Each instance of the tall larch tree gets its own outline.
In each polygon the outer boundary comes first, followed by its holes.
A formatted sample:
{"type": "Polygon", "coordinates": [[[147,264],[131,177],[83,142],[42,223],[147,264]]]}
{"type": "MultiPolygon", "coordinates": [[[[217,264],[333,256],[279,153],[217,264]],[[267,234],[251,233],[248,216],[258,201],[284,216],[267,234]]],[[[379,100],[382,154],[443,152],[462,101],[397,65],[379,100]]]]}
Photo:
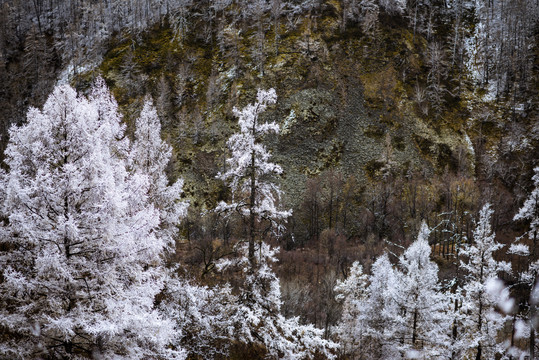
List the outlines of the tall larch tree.
{"type": "Polygon", "coordinates": [[[336,290],[340,295],[344,295],[343,321],[339,327],[337,333],[345,354],[351,356],[359,355],[366,359],[395,359],[401,356],[399,347],[402,342],[398,335],[398,326],[401,322],[401,314],[398,304],[395,300],[394,290],[397,286],[397,276],[396,271],[390,261],[387,254],[382,254],[372,265],[372,273],[369,277],[369,284],[365,290],[362,289],[365,281],[356,263],[351,269],[349,279],[338,285],[336,290]]]}
{"type": "Polygon", "coordinates": [[[232,200],[228,203],[223,202],[218,205],[217,211],[235,210],[248,221],[248,255],[251,265],[255,265],[255,245],[262,240],[259,236],[259,227],[262,222],[268,221],[275,230],[279,230],[281,221],[292,215],[290,211],[282,210],[278,208],[281,192],[280,188],[272,179],[282,173],[282,167],[269,161],[271,155],[261,141],[269,133],[279,133],[279,125],[275,122],[261,122],[259,116],[270,104],[275,104],[277,97],[274,89],[268,90],[259,90],[257,94],[257,101],[241,109],[234,108],[234,113],[238,118],[239,132],[232,135],[226,143],[232,155],[227,161],[228,170],[218,175],[223,180],[230,186],[232,193],[232,200]]]}
{"type": "Polygon", "coordinates": [[[336,330],[337,337],[341,340],[341,352],[344,354],[349,354],[353,356],[360,352],[361,338],[361,331],[364,329],[360,326],[357,326],[357,322],[360,317],[365,315],[362,312],[363,308],[362,306],[367,299],[368,292],[367,291],[369,276],[363,272],[363,268],[360,263],[356,261],[351,266],[348,277],[342,281],[338,281],[335,287],[336,299],[342,302],[342,315],[341,320],[336,330]]]}
{"type": "Polygon", "coordinates": [[[336,346],[333,342],[323,339],[323,331],[311,325],[301,325],[298,318],[285,318],[281,313],[281,294],[279,280],[271,266],[276,260],[277,248],[272,249],[265,241],[264,232],[259,231],[262,225],[273,229],[277,234],[282,228],[282,221],[291,215],[290,211],[281,210],[279,206],[281,191],[274,178],[282,172],[281,166],[269,161],[271,156],[262,143],[265,134],[279,132],[279,125],[275,122],[261,122],[259,116],[268,106],[276,102],[277,97],[274,89],[257,91],[257,102],[248,105],[242,109],[234,109],[241,130],[229,138],[227,144],[231,152],[231,157],[227,159],[228,170],[218,176],[230,186],[232,193],[232,201],[228,203],[221,202],[216,211],[236,212],[247,221],[247,241],[238,243],[238,256],[233,259],[224,259],[216,265],[221,270],[232,267],[238,270],[242,277],[240,281],[236,302],[228,305],[226,312],[230,313],[230,336],[233,340],[247,345],[262,346],[270,357],[293,359],[313,358],[318,353],[332,359],[336,346]]]}
{"type": "Polygon", "coordinates": [[[172,154],[172,147],[161,139],[161,125],[159,117],[150,97],[146,97],[142,111],[136,121],[135,137],[130,152],[129,164],[132,171],[148,177],[150,182],[147,192],[150,203],[160,211],[160,226],[158,234],[161,238],[167,241],[169,246],[174,246],[174,238],[177,234],[179,221],[187,215],[188,202],[180,200],[183,193],[183,180],[179,179],[170,185],[165,172],[172,154]]]}
{"type": "Polygon", "coordinates": [[[425,223],[423,223],[416,241],[409,246],[399,259],[396,286],[393,290],[394,298],[400,307],[402,315],[398,318],[400,322],[397,328],[400,333],[399,337],[403,340],[402,347],[402,353],[413,353],[419,358],[430,359],[448,357],[450,352],[451,319],[448,315],[451,305],[451,299],[440,290],[438,275],[438,266],[430,260],[431,248],[428,242],[428,238],[430,231],[425,223]]]}

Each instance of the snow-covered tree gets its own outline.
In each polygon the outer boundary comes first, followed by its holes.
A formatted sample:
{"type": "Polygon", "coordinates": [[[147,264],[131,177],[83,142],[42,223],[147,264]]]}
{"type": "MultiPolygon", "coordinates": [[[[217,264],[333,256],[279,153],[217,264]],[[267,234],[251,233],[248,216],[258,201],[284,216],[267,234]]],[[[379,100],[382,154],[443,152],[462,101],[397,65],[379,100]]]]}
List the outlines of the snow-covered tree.
{"type": "Polygon", "coordinates": [[[382,6],[387,13],[392,14],[401,14],[406,10],[407,2],[406,0],[379,0],[380,5],[382,6]]]}
{"type": "Polygon", "coordinates": [[[336,291],[345,296],[345,303],[349,304],[343,308],[343,321],[337,329],[337,334],[347,355],[361,354],[366,359],[394,359],[400,357],[399,346],[401,341],[398,337],[398,324],[400,324],[400,311],[393,292],[397,285],[397,279],[396,272],[387,255],[383,254],[375,262],[372,267],[372,274],[369,278],[370,282],[365,292],[361,289],[364,279],[358,266],[354,264],[350,274],[351,278],[350,282],[346,281],[338,285],[336,291]]]}
{"type": "Polygon", "coordinates": [[[275,103],[277,98],[275,89],[268,90],[258,90],[256,102],[241,109],[234,108],[234,113],[238,118],[239,132],[232,135],[226,143],[231,151],[231,157],[227,159],[228,169],[225,173],[220,173],[218,177],[226,181],[232,190],[232,201],[228,204],[223,202],[218,205],[217,211],[237,210],[248,222],[248,257],[254,265],[255,253],[255,245],[257,238],[257,226],[264,221],[269,221],[275,230],[280,230],[280,221],[287,218],[291,215],[290,211],[279,210],[278,205],[281,191],[278,185],[271,178],[282,173],[282,168],[269,160],[271,155],[261,141],[265,134],[279,132],[279,125],[275,122],[261,122],[258,117],[268,106],[275,103]]]}
{"type": "Polygon", "coordinates": [[[341,351],[346,354],[352,354],[360,348],[361,333],[362,327],[357,325],[358,318],[363,315],[361,312],[363,303],[367,300],[368,275],[363,273],[363,268],[360,263],[356,261],[351,266],[348,277],[344,281],[339,281],[335,287],[336,296],[337,300],[342,301],[342,316],[339,324],[336,329],[337,336],[341,341],[342,346],[341,351]]]}
{"type": "Polygon", "coordinates": [[[344,299],[342,320],[337,332],[346,353],[350,355],[359,353],[364,357],[370,359],[390,359],[403,356],[426,359],[442,358],[451,354],[448,349],[451,329],[451,319],[446,315],[451,305],[449,298],[441,292],[438,280],[438,266],[430,260],[431,249],[428,243],[429,228],[423,224],[416,240],[399,258],[398,269],[394,268],[385,254],[379,258],[373,265],[370,285],[366,285],[367,279],[358,263],[354,263],[346,280],[337,285],[338,298],[344,299]]]}
{"type": "MultiPolygon", "coordinates": [[[[517,242],[511,245],[509,252],[516,255],[524,256],[528,259],[527,264],[527,268],[519,274],[519,280],[527,286],[531,293],[535,293],[532,290],[537,288],[537,284],[539,269],[539,265],[537,243],[539,239],[539,166],[534,169],[535,174],[532,178],[534,184],[534,188],[525,201],[523,205],[515,216],[513,221],[524,221],[529,223],[529,228],[523,236],[517,239],[517,242]],[[522,243],[523,239],[526,243],[522,243]]],[[[530,301],[529,306],[529,313],[527,317],[529,321],[529,347],[530,357],[534,359],[535,353],[535,339],[537,320],[537,302],[530,301]]]]}
{"type": "Polygon", "coordinates": [[[401,271],[397,272],[396,286],[393,290],[394,297],[401,310],[401,316],[397,318],[400,322],[397,327],[399,331],[399,336],[403,341],[400,346],[403,353],[414,353],[416,358],[431,359],[447,357],[451,353],[448,349],[450,344],[451,324],[451,319],[448,315],[451,306],[451,302],[448,296],[441,292],[438,277],[438,266],[430,260],[431,249],[428,242],[429,230],[427,225],[423,223],[416,241],[410,245],[399,259],[399,267],[401,271]]]}
{"type": "Polygon", "coordinates": [[[531,285],[535,284],[539,270],[539,262],[537,259],[537,243],[539,239],[539,166],[534,169],[535,175],[531,178],[534,182],[534,188],[527,198],[517,214],[514,217],[513,221],[522,221],[529,222],[529,226],[528,230],[520,240],[524,240],[527,239],[531,246],[518,242],[510,247],[510,252],[519,255],[528,256],[529,262],[528,270],[521,275],[521,280],[531,285]]]}
{"type": "Polygon", "coordinates": [[[142,111],[136,122],[135,136],[130,153],[130,167],[134,172],[149,177],[150,182],[147,194],[152,205],[158,209],[160,214],[160,227],[158,236],[169,242],[169,245],[173,246],[174,236],[178,230],[177,226],[179,222],[186,214],[188,202],[179,201],[182,194],[183,180],[179,179],[170,186],[165,171],[172,153],[171,147],[161,139],[161,126],[159,118],[149,96],[145,101],[142,111]]]}
{"type": "Polygon", "coordinates": [[[112,154],[121,159],[126,159],[129,151],[129,143],[128,139],[124,137],[125,127],[121,122],[122,118],[118,108],[118,104],[109,90],[103,78],[98,77],[90,91],[89,98],[92,107],[97,113],[97,122],[105,124],[107,126],[101,126],[101,138],[105,146],[110,147],[112,154]]]}
{"type": "Polygon", "coordinates": [[[233,323],[230,310],[234,309],[230,304],[236,304],[236,296],[232,295],[230,286],[217,287],[213,288],[193,284],[178,277],[171,277],[167,283],[162,295],[163,299],[159,307],[162,312],[175,321],[177,335],[173,342],[174,346],[185,349],[190,356],[206,359],[225,358],[232,342],[231,327],[233,323]]]}
{"type": "Polygon", "coordinates": [[[281,294],[279,280],[270,265],[276,261],[275,255],[278,250],[267,245],[257,228],[263,223],[268,224],[278,233],[281,229],[280,221],[290,216],[290,212],[279,209],[280,187],[271,179],[282,172],[281,166],[270,162],[270,154],[261,142],[264,135],[271,132],[278,133],[280,128],[276,122],[266,123],[259,121],[259,116],[268,106],[276,102],[276,94],[274,89],[258,91],[256,102],[241,109],[234,109],[240,128],[240,132],[233,134],[227,143],[232,155],[227,161],[229,169],[218,176],[228,183],[232,191],[232,201],[228,204],[223,202],[218,205],[217,211],[237,211],[247,222],[248,243],[238,243],[238,256],[233,259],[226,259],[218,262],[218,269],[222,269],[233,267],[240,271],[241,276],[237,292],[237,302],[229,305],[227,312],[232,314],[229,336],[235,341],[243,344],[263,346],[268,355],[277,358],[295,359],[312,358],[318,352],[329,358],[333,357],[331,352],[337,345],[322,338],[323,332],[311,325],[300,325],[298,318],[285,318],[281,313],[281,294]]]}
{"type": "Polygon", "coordinates": [[[256,271],[252,271],[252,260],[248,256],[248,245],[240,244],[239,252],[240,256],[234,259],[224,260],[217,264],[220,270],[232,267],[240,270],[244,276],[236,303],[229,306],[227,311],[230,315],[229,336],[236,341],[246,344],[258,344],[264,347],[269,357],[283,359],[313,359],[318,353],[330,359],[335,357],[333,353],[337,348],[336,344],[323,338],[323,330],[316,328],[312,325],[301,325],[298,318],[285,318],[281,313],[281,294],[279,280],[270,265],[278,260],[275,256],[279,249],[262,242],[258,244],[255,253],[256,271]]]}
{"type": "Polygon", "coordinates": [[[168,345],[175,335],[175,326],[154,308],[155,297],[162,289],[165,278],[161,258],[168,249],[169,240],[159,237],[160,211],[152,205],[149,198],[150,180],[146,174],[129,174],[125,156],[129,146],[113,102],[103,88],[97,89],[89,100],[80,96],[69,86],[57,86],[49,97],[42,110],[31,108],[27,115],[27,124],[10,129],[10,140],[6,152],[6,163],[10,170],[1,177],[1,215],[5,220],[1,228],[0,261],[2,272],[0,287],[0,325],[3,331],[0,353],[2,358],[74,358],[87,357],[114,358],[185,357],[181,349],[171,350],[168,345]]]}
{"type": "Polygon", "coordinates": [[[504,246],[495,241],[495,235],[492,231],[490,223],[493,211],[487,203],[480,211],[479,219],[473,232],[473,242],[463,248],[461,255],[467,260],[460,264],[467,273],[463,290],[462,304],[460,310],[462,315],[458,329],[459,340],[457,347],[463,357],[472,355],[477,359],[490,359],[503,352],[504,348],[498,337],[506,321],[506,316],[496,311],[497,299],[493,297],[491,292],[487,291],[487,284],[498,278],[498,273],[511,271],[510,264],[503,261],[497,261],[493,256],[494,252],[500,249],[504,246]]]}

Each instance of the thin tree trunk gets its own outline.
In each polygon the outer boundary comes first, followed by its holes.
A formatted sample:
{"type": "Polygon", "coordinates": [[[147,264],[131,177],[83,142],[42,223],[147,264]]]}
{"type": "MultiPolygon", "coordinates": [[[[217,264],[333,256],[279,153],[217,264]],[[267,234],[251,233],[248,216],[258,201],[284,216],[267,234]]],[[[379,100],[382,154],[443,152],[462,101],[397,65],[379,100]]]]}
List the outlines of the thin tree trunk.
{"type": "Polygon", "coordinates": [[[530,337],[529,342],[530,348],[529,346],[530,354],[530,359],[535,359],[535,330],[533,324],[533,311],[532,311],[531,315],[530,328],[530,337]]]}

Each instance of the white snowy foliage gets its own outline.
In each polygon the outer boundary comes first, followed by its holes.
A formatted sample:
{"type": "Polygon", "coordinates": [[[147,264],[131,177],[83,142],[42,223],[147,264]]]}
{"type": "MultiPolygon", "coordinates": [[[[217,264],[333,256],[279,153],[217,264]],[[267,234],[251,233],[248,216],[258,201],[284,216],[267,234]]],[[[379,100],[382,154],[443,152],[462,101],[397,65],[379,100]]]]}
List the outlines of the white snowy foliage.
{"type": "Polygon", "coordinates": [[[273,177],[282,173],[282,167],[269,161],[271,155],[261,142],[266,133],[279,133],[279,126],[274,122],[261,122],[258,117],[268,106],[276,102],[276,94],[274,89],[258,91],[256,102],[241,109],[234,108],[234,113],[238,118],[239,132],[232,135],[227,143],[232,155],[227,160],[228,170],[218,176],[230,186],[233,197],[230,203],[220,203],[215,211],[225,211],[236,210],[245,219],[249,219],[249,238],[247,243],[238,243],[238,256],[232,259],[224,259],[216,264],[216,268],[221,271],[233,267],[241,273],[237,302],[229,305],[227,312],[231,321],[228,334],[233,341],[249,345],[256,344],[265,348],[268,357],[284,359],[298,359],[313,358],[318,352],[328,358],[334,358],[333,352],[337,347],[336,343],[323,339],[323,331],[311,325],[301,325],[298,318],[285,318],[281,313],[281,294],[279,280],[270,265],[276,261],[277,248],[273,249],[257,235],[257,225],[268,221],[277,232],[282,229],[279,222],[290,216],[290,211],[279,210],[280,187],[273,181],[273,177]]]}
{"type": "Polygon", "coordinates": [[[344,281],[351,286],[343,286],[343,282],[338,287],[343,295],[347,294],[343,309],[343,321],[337,329],[337,334],[343,347],[343,352],[352,356],[361,354],[367,359],[390,359],[399,357],[397,333],[399,320],[399,309],[394,297],[393,291],[397,285],[396,273],[386,253],[377,259],[372,267],[372,274],[369,278],[370,283],[366,289],[362,290],[364,279],[359,271],[360,269],[356,264],[349,274],[360,281],[354,285],[350,282],[344,281]]]}
{"type": "Polygon", "coordinates": [[[231,292],[230,286],[210,288],[206,286],[199,286],[192,284],[187,281],[181,280],[176,277],[171,279],[167,282],[163,300],[160,306],[160,311],[176,321],[177,336],[173,343],[178,347],[185,349],[189,354],[208,359],[227,355],[228,348],[231,343],[229,333],[232,322],[229,311],[230,305],[235,303],[237,299],[231,292]]]}
{"type": "Polygon", "coordinates": [[[368,280],[368,276],[363,273],[363,268],[360,263],[357,261],[352,264],[348,277],[343,281],[337,281],[337,285],[335,287],[335,292],[337,293],[336,300],[345,300],[350,298],[351,296],[357,299],[364,296],[367,285],[368,280]]]}
{"type": "Polygon", "coordinates": [[[384,8],[387,13],[392,14],[402,14],[406,9],[406,5],[407,1],[405,0],[379,0],[380,5],[384,8]]]}
{"type": "Polygon", "coordinates": [[[311,325],[301,325],[298,318],[286,318],[280,313],[282,301],[279,280],[271,268],[271,263],[276,262],[275,255],[279,249],[272,248],[262,241],[255,252],[257,268],[253,269],[248,257],[248,248],[247,244],[241,244],[238,249],[240,256],[232,260],[224,260],[216,264],[219,270],[234,267],[240,270],[244,276],[236,303],[229,307],[227,311],[230,315],[229,335],[232,339],[246,344],[259,343],[265,347],[269,357],[283,359],[298,359],[313,358],[317,352],[329,359],[335,358],[334,354],[337,344],[323,338],[323,330],[318,329],[311,325]]]}
{"type": "Polygon", "coordinates": [[[136,121],[135,137],[130,152],[130,166],[135,173],[149,177],[150,183],[147,193],[150,202],[160,211],[160,223],[159,236],[167,240],[173,246],[174,236],[178,230],[177,225],[182,217],[186,217],[188,203],[180,200],[184,180],[180,179],[170,185],[165,172],[172,153],[171,147],[161,139],[161,125],[155,108],[152,103],[151,99],[147,97],[140,115],[136,121]]]}
{"type": "Polygon", "coordinates": [[[229,210],[233,209],[237,210],[244,216],[249,216],[251,209],[257,218],[271,220],[276,226],[278,221],[290,217],[291,211],[278,210],[278,203],[281,193],[279,186],[271,181],[271,177],[282,173],[282,168],[278,165],[269,161],[271,155],[260,141],[265,134],[272,133],[279,133],[279,125],[275,122],[265,123],[259,122],[259,116],[268,106],[276,102],[277,97],[274,89],[268,90],[258,90],[257,101],[241,109],[234,108],[234,113],[238,118],[239,132],[232,135],[226,143],[231,151],[231,157],[227,159],[228,170],[217,176],[228,183],[233,193],[233,200],[228,204],[223,202],[218,205],[216,211],[229,210]],[[253,204],[250,203],[250,195],[253,191],[255,195],[253,204]]]}
{"type": "Polygon", "coordinates": [[[351,266],[348,277],[343,281],[338,281],[335,287],[336,297],[337,301],[342,301],[342,316],[339,324],[336,329],[337,337],[341,340],[342,350],[345,353],[353,352],[358,348],[360,336],[354,334],[357,324],[358,318],[364,314],[361,313],[362,303],[366,301],[367,297],[368,275],[363,273],[363,268],[360,263],[356,261],[351,266]]]}
{"type": "Polygon", "coordinates": [[[165,277],[162,265],[162,256],[168,249],[168,242],[158,236],[156,230],[160,223],[160,212],[150,202],[147,195],[150,181],[147,177],[129,173],[124,159],[130,143],[125,138],[115,102],[99,83],[89,99],[81,97],[69,86],[56,87],[41,110],[31,108],[28,112],[26,125],[10,129],[10,140],[6,152],[6,162],[10,170],[2,175],[0,214],[8,220],[2,227],[0,260],[4,281],[0,283],[0,326],[10,330],[12,336],[0,344],[0,358],[53,358],[90,356],[105,358],[125,357],[134,359],[161,356],[169,358],[184,358],[183,351],[168,349],[167,345],[175,335],[173,323],[161,316],[154,308],[154,299],[163,287],[165,277]]]}
{"type": "Polygon", "coordinates": [[[493,253],[504,246],[495,241],[495,235],[491,229],[490,221],[493,211],[487,203],[481,210],[479,219],[473,232],[473,242],[463,248],[461,255],[468,261],[461,262],[461,266],[467,271],[466,282],[463,288],[463,294],[462,305],[460,309],[461,316],[459,330],[459,340],[457,346],[463,355],[468,354],[476,354],[479,350],[484,358],[493,358],[497,354],[503,353],[504,345],[497,342],[498,333],[503,327],[507,319],[505,315],[497,312],[495,308],[498,304],[499,296],[487,291],[492,288],[493,281],[498,279],[498,273],[511,271],[510,263],[494,260],[493,253]]]}
{"type": "Polygon", "coordinates": [[[403,342],[399,347],[401,351],[413,351],[417,354],[417,358],[430,359],[449,355],[451,320],[447,313],[451,304],[450,299],[440,290],[438,278],[438,266],[430,260],[431,249],[428,240],[430,231],[425,223],[423,223],[416,241],[410,245],[399,259],[399,267],[401,271],[397,272],[395,286],[392,290],[394,298],[401,310],[400,316],[396,318],[398,322],[397,329],[403,342]]]}
{"type": "Polygon", "coordinates": [[[511,244],[507,253],[520,256],[529,256],[530,254],[530,250],[528,245],[519,243],[517,244],[511,244]]]}
{"type": "Polygon", "coordinates": [[[528,312],[526,316],[528,334],[533,337],[538,323],[537,308],[537,297],[538,289],[537,282],[539,271],[539,260],[537,260],[537,244],[539,228],[539,167],[535,167],[533,179],[534,187],[524,202],[518,213],[514,217],[514,221],[523,221],[529,224],[528,229],[524,234],[516,239],[516,243],[512,244],[509,250],[510,254],[524,256],[527,261],[527,267],[519,273],[519,280],[529,288],[531,292],[528,304],[528,312]],[[528,244],[521,243],[522,240],[528,240],[528,244]]]}
{"type": "Polygon", "coordinates": [[[525,201],[523,205],[519,210],[518,214],[515,214],[514,221],[525,220],[530,222],[530,229],[529,233],[530,239],[535,231],[535,234],[539,229],[539,166],[533,169],[535,173],[532,179],[534,183],[534,188],[528,197],[525,201]]]}
{"type": "Polygon", "coordinates": [[[248,246],[241,243],[238,250],[240,256],[235,259],[222,261],[216,265],[221,270],[232,267],[239,269],[244,277],[239,290],[238,301],[230,306],[227,312],[230,316],[229,335],[234,340],[247,344],[257,343],[264,346],[271,358],[288,359],[300,359],[313,358],[317,352],[329,359],[333,359],[337,344],[323,338],[323,330],[318,329],[311,325],[301,325],[298,318],[285,318],[280,312],[282,301],[279,280],[271,268],[271,264],[277,261],[275,256],[279,249],[271,248],[268,244],[261,242],[255,252],[256,260],[256,266],[254,270],[248,256],[248,246]]]}

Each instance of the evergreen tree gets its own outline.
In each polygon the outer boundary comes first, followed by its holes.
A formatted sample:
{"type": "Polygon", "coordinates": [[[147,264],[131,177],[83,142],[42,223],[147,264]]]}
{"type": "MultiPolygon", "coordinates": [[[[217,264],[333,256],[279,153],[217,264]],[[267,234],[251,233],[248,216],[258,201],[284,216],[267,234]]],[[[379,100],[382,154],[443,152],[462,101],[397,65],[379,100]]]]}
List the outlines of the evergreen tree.
{"type": "Polygon", "coordinates": [[[227,144],[231,152],[231,157],[227,159],[228,170],[217,177],[227,182],[232,190],[232,199],[230,203],[221,202],[215,211],[225,211],[235,210],[248,221],[248,256],[253,266],[255,262],[255,246],[257,239],[257,229],[263,221],[268,221],[273,228],[278,231],[281,227],[279,222],[289,217],[292,212],[280,210],[278,204],[281,193],[279,186],[272,181],[272,177],[282,173],[282,168],[278,165],[269,161],[271,156],[261,141],[265,134],[279,132],[279,125],[275,122],[263,123],[259,120],[259,116],[268,106],[276,102],[277,97],[274,88],[267,91],[259,90],[257,96],[257,102],[248,105],[240,110],[234,107],[234,112],[237,117],[240,128],[240,132],[233,134],[229,139],[227,144]]]}
{"type": "Polygon", "coordinates": [[[289,211],[279,210],[280,187],[272,181],[272,177],[282,172],[281,167],[269,161],[270,154],[261,142],[264,135],[270,132],[279,133],[279,126],[276,122],[264,123],[259,120],[259,116],[268,106],[276,102],[276,94],[274,89],[258,91],[256,102],[248,105],[240,110],[234,109],[241,131],[232,135],[227,143],[232,155],[227,161],[229,169],[218,176],[228,183],[232,191],[232,201],[228,204],[223,202],[218,205],[217,211],[237,211],[248,223],[248,242],[238,244],[238,258],[223,260],[217,264],[220,270],[234,266],[242,275],[237,302],[229,305],[227,312],[231,313],[230,337],[241,343],[263,345],[269,356],[280,358],[293,359],[312,358],[319,352],[330,358],[334,357],[331,352],[337,345],[322,338],[322,331],[311,325],[300,325],[298,318],[287,319],[281,313],[281,292],[278,278],[271,268],[271,264],[276,261],[275,255],[278,249],[273,249],[266,243],[258,230],[264,222],[278,232],[282,227],[279,222],[291,215],[289,211]]]}
{"type": "Polygon", "coordinates": [[[396,272],[388,258],[387,254],[383,254],[375,262],[372,267],[372,274],[369,278],[370,283],[364,292],[362,288],[365,280],[357,265],[353,265],[350,274],[350,280],[338,285],[336,291],[346,296],[343,311],[343,317],[345,321],[340,324],[337,333],[346,353],[353,356],[359,354],[366,359],[394,359],[401,356],[399,346],[401,342],[398,336],[398,325],[402,323],[401,314],[394,295],[394,290],[397,286],[397,277],[396,272]]]}
{"type": "Polygon", "coordinates": [[[488,203],[481,209],[479,219],[473,232],[473,242],[462,249],[462,255],[467,261],[461,263],[462,267],[467,273],[463,290],[462,304],[460,309],[461,315],[459,330],[459,342],[457,346],[463,357],[472,355],[477,359],[491,359],[504,351],[503,345],[498,340],[498,336],[506,321],[506,316],[496,311],[497,300],[487,290],[487,284],[498,278],[498,272],[511,272],[510,264],[494,259],[493,254],[504,246],[495,241],[495,235],[492,231],[490,223],[493,211],[488,203]]]}
{"type": "MultiPolygon", "coordinates": [[[[539,265],[537,243],[539,239],[539,166],[534,169],[535,175],[531,178],[534,182],[534,188],[525,201],[514,218],[515,221],[524,221],[529,222],[529,226],[528,230],[516,243],[511,245],[509,252],[516,255],[525,256],[527,260],[527,268],[519,274],[520,281],[527,286],[530,291],[530,301],[535,298],[531,295],[536,292],[539,269],[539,265]],[[522,242],[524,239],[527,243],[522,242]]],[[[537,319],[537,311],[538,299],[528,302],[528,314],[527,314],[529,329],[529,349],[530,357],[534,359],[535,353],[535,343],[537,319]]]]}
{"type": "Polygon", "coordinates": [[[160,227],[158,236],[167,241],[169,246],[174,246],[174,237],[178,231],[177,226],[181,218],[186,217],[188,203],[180,201],[183,190],[183,182],[182,178],[169,185],[169,181],[165,173],[172,154],[172,148],[161,139],[161,126],[159,118],[150,98],[147,97],[140,115],[136,121],[135,137],[130,152],[130,167],[134,173],[149,177],[150,183],[147,192],[150,203],[160,211],[160,227]]]}
{"type": "MultiPolygon", "coordinates": [[[[10,140],[6,152],[6,163],[10,170],[1,177],[1,213],[5,220],[2,225],[0,261],[3,279],[0,283],[0,325],[3,331],[0,353],[3,358],[34,358],[123,357],[136,359],[152,357],[183,358],[182,349],[172,350],[166,346],[175,335],[173,324],[154,309],[155,296],[161,291],[166,277],[162,264],[162,256],[169,248],[167,240],[159,236],[160,211],[152,205],[149,198],[150,180],[146,174],[129,174],[123,155],[129,145],[110,96],[95,96],[89,100],[79,96],[70,86],[57,86],[41,110],[33,108],[28,111],[27,124],[10,130],[10,140]],[[99,103],[111,105],[108,109],[100,108],[99,103]]],[[[93,94],[106,94],[102,87],[93,94]]]]}
{"type": "Polygon", "coordinates": [[[402,353],[414,353],[417,358],[430,359],[447,357],[450,343],[451,319],[447,314],[451,304],[449,298],[440,289],[438,277],[438,266],[430,260],[431,249],[428,242],[429,230],[427,225],[423,223],[416,241],[410,245],[399,259],[399,266],[402,272],[397,272],[397,280],[393,295],[401,310],[401,316],[397,318],[400,322],[398,326],[399,336],[403,341],[401,348],[402,353]]]}
{"type": "Polygon", "coordinates": [[[323,330],[316,328],[311,324],[301,325],[298,317],[286,318],[282,315],[281,310],[282,301],[279,280],[270,265],[278,260],[274,257],[279,250],[263,242],[258,244],[255,253],[256,268],[253,270],[251,263],[252,259],[248,258],[248,244],[241,244],[239,250],[239,257],[222,261],[217,264],[219,269],[234,268],[243,274],[238,296],[235,303],[228,305],[224,311],[229,314],[229,336],[240,343],[263,345],[267,354],[270,358],[289,359],[311,359],[320,354],[329,359],[333,359],[337,345],[331,341],[323,339],[323,330]]]}
{"type": "Polygon", "coordinates": [[[176,337],[173,342],[174,346],[186,350],[190,357],[205,359],[226,358],[229,354],[229,348],[232,343],[234,322],[232,317],[234,308],[229,304],[236,304],[237,298],[231,292],[231,288],[228,284],[222,287],[215,287],[199,286],[176,276],[170,278],[162,295],[162,300],[159,306],[161,312],[169,318],[174,319],[176,327],[176,337]]]}
{"type": "Polygon", "coordinates": [[[366,286],[367,278],[358,262],[353,264],[348,278],[337,285],[338,298],[344,299],[342,320],[337,332],[347,355],[359,354],[367,359],[391,359],[402,356],[426,359],[442,358],[448,355],[451,324],[451,320],[447,313],[450,303],[449,298],[440,291],[438,279],[438,266],[429,259],[431,251],[428,242],[429,229],[424,223],[416,239],[399,259],[398,269],[394,268],[386,255],[381,256],[373,265],[372,274],[369,278],[370,284],[366,286]]]}
{"type": "Polygon", "coordinates": [[[335,289],[337,300],[342,301],[342,315],[341,320],[336,330],[336,334],[341,341],[342,346],[341,351],[345,354],[349,354],[354,355],[360,349],[361,341],[361,332],[363,328],[357,325],[358,318],[362,316],[362,306],[367,299],[368,292],[367,291],[369,276],[363,273],[363,268],[360,263],[356,261],[351,266],[348,277],[343,281],[338,281],[335,289]]]}

